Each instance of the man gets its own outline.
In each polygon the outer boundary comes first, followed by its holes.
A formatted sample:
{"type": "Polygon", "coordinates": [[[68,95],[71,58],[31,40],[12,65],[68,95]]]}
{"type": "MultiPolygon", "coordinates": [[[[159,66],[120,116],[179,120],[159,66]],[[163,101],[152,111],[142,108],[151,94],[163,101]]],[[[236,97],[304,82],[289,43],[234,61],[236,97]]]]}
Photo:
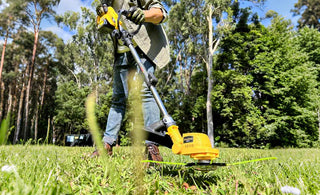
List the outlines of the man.
{"type": "MultiPolygon", "coordinates": [[[[121,9],[130,11],[130,16],[126,18],[122,17],[122,26],[130,32],[131,32],[137,29],[139,24],[143,24],[140,30],[136,35],[133,36],[133,43],[147,71],[153,74],[156,68],[157,67],[161,68],[168,64],[170,60],[169,45],[168,40],[163,29],[160,24],[166,21],[168,18],[167,12],[162,4],[157,0],[111,0],[103,2],[104,6],[110,6],[114,8],[117,13],[121,9]]],[[[137,65],[128,47],[124,45],[121,40],[117,40],[113,37],[115,49],[115,59],[113,75],[113,92],[112,103],[108,117],[107,126],[105,131],[103,140],[105,149],[109,155],[112,155],[112,148],[115,144],[126,109],[126,101],[128,97],[128,74],[133,71],[137,71],[137,65]]],[[[160,112],[151,92],[145,83],[142,85],[142,96],[144,120],[144,125],[148,126],[156,122],[160,121],[160,112]]],[[[163,161],[156,143],[146,141],[148,157],[150,160],[163,161]]],[[[103,6],[97,6],[97,15],[102,16],[105,10],[103,6]]],[[[94,151],[94,155],[98,155],[98,153],[94,151]]]]}

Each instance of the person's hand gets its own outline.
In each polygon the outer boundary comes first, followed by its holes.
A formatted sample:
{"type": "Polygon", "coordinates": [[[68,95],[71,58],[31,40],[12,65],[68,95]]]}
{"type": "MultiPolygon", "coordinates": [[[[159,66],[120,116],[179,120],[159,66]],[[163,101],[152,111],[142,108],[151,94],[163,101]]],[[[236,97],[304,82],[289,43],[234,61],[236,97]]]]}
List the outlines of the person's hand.
{"type": "Polygon", "coordinates": [[[97,19],[97,28],[99,33],[103,34],[110,33],[114,30],[114,26],[109,23],[106,18],[102,18],[108,11],[108,6],[105,4],[101,4],[96,7],[97,19]],[[104,21],[101,21],[102,20],[104,21]]]}
{"type": "Polygon", "coordinates": [[[136,24],[140,24],[145,21],[145,15],[142,9],[141,9],[137,7],[132,7],[128,10],[129,12],[129,13],[127,17],[127,19],[128,19],[135,23],[136,24]]]}

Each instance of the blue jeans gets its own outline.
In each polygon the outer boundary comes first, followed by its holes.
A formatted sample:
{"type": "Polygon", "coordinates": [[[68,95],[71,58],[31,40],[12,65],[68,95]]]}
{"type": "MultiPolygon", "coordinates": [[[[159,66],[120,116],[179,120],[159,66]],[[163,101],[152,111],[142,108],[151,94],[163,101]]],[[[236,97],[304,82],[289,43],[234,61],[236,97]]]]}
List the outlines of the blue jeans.
{"type": "MultiPolygon", "coordinates": [[[[132,75],[138,72],[139,76],[143,76],[140,72],[140,70],[131,53],[127,52],[123,54],[117,54],[113,71],[113,89],[112,104],[109,112],[107,124],[103,140],[106,144],[107,142],[110,146],[115,145],[121,125],[126,109],[126,103],[128,96],[129,89],[128,86],[128,82],[130,82],[129,73],[132,75]]],[[[160,120],[160,111],[152,94],[144,81],[141,92],[144,120],[144,125],[148,126],[160,120]]],[[[153,73],[155,70],[155,65],[146,58],[142,53],[141,60],[145,67],[148,72],[153,73]]]]}

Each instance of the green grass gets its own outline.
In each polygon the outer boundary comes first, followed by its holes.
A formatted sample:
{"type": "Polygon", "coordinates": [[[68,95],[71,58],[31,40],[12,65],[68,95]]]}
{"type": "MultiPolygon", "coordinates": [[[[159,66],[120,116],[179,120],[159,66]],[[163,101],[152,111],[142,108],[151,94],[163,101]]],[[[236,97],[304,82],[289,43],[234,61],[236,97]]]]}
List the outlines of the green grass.
{"type": "MultiPolygon", "coordinates": [[[[320,149],[288,149],[266,150],[240,149],[220,149],[220,158],[216,161],[230,163],[272,156],[279,158],[274,160],[255,162],[241,165],[222,167],[210,172],[202,172],[177,166],[162,165],[155,168],[136,168],[140,165],[134,162],[135,156],[131,147],[121,147],[115,148],[114,157],[89,158],[88,155],[95,149],[91,147],[68,147],[19,145],[21,146],[0,146],[0,169],[7,165],[14,166],[13,171],[0,171],[0,194],[136,194],[140,193],[147,194],[281,194],[281,186],[291,186],[299,189],[302,194],[320,194],[320,149]]],[[[193,162],[189,157],[174,155],[168,148],[160,148],[165,161],[178,162],[193,162]]]]}

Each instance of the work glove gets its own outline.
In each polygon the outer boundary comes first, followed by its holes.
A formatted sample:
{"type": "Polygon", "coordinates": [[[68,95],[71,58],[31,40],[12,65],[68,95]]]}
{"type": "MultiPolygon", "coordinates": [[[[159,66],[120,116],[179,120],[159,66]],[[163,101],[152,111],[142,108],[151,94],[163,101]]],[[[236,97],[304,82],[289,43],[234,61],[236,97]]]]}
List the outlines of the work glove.
{"type": "Polygon", "coordinates": [[[101,4],[103,5],[99,4],[96,8],[96,12],[97,16],[103,17],[102,16],[107,12],[107,8],[108,9],[106,4],[101,4]]]}
{"type": "Polygon", "coordinates": [[[101,4],[96,7],[97,19],[98,29],[99,33],[103,34],[110,33],[114,30],[114,26],[110,25],[108,22],[104,22],[104,24],[102,25],[100,25],[100,17],[104,16],[108,11],[108,6],[106,4],[102,4],[101,6],[101,4]]]}
{"type": "Polygon", "coordinates": [[[134,6],[135,7],[132,7],[128,10],[129,14],[125,17],[130,20],[136,24],[138,24],[138,25],[144,22],[145,20],[145,15],[142,9],[139,8],[134,6]]]}

